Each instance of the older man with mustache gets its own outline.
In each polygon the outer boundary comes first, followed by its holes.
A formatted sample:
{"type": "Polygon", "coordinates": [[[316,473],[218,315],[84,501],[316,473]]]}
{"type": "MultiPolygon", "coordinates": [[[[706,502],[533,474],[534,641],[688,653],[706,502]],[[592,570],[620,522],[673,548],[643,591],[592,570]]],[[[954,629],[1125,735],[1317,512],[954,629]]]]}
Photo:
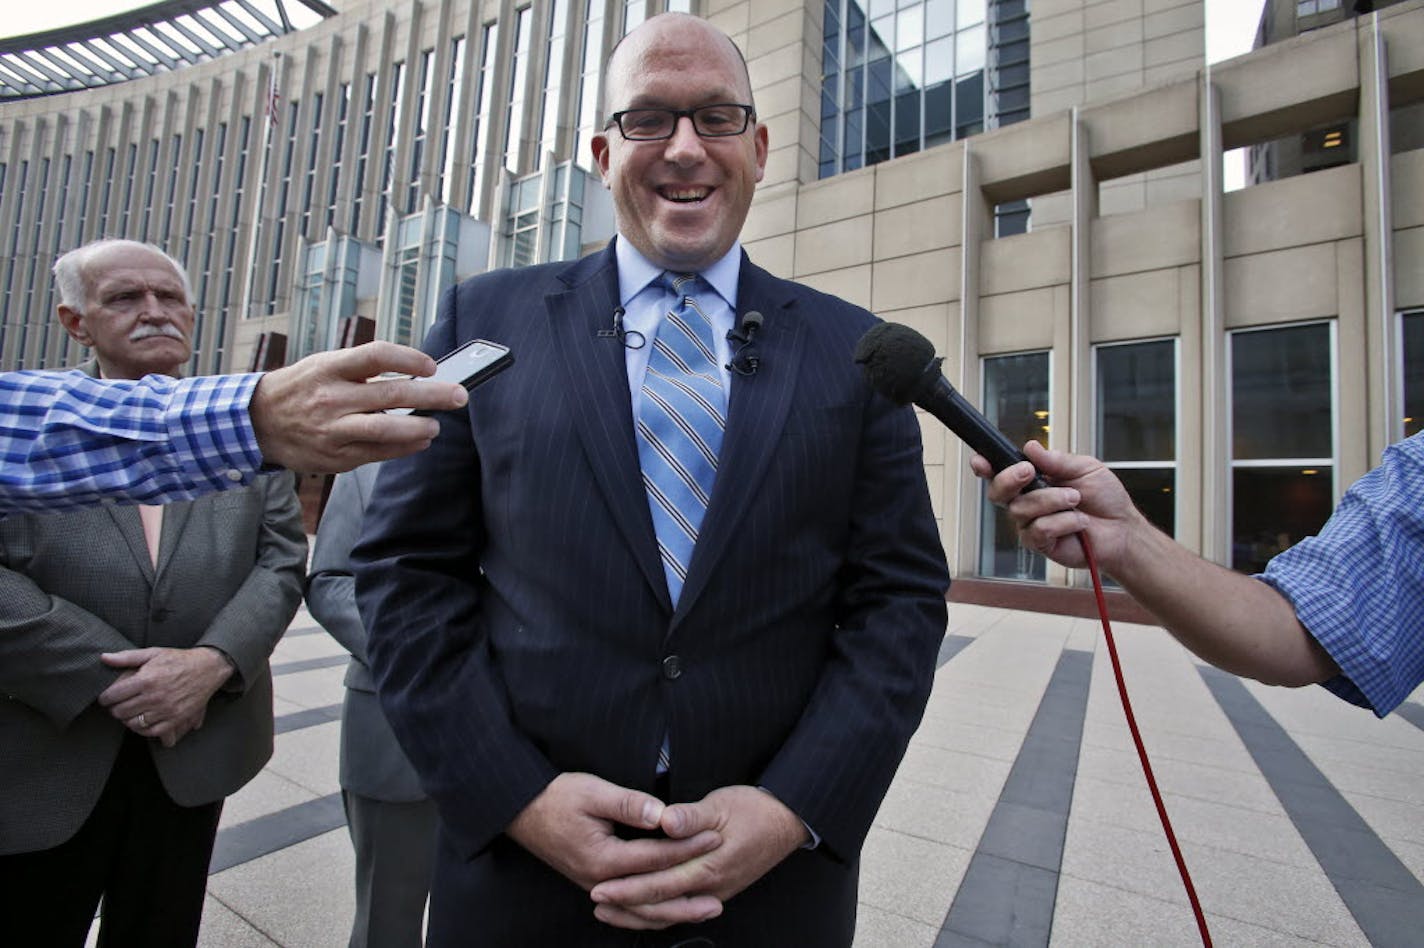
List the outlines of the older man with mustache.
{"type": "MultiPolygon", "coordinates": [[[[0,695],[0,755],[7,773],[0,783],[0,944],[82,946],[102,895],[100,945],[195,945],[201,920],[207,869],[223,800],[257,774],[272,752],[272,688],[268,658],[300,602],[307,545],[290,473],[261,475],[249,486],[196,500],[162,505],[101,507],[73,513],[0,518],[0,695]]],[[[107,239],[72,251],[57,261],[58,316],[67,332],[95,354],[83,370],[105,380],[181,375],[191,353],[194,312],[184,268],[154,245],[107,239]]]]}

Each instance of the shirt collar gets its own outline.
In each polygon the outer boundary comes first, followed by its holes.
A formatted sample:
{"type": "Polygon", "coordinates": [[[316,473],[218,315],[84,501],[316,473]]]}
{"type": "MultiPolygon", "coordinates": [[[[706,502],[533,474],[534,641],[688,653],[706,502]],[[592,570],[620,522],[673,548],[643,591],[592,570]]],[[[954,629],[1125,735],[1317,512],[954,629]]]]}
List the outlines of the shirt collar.
{"type": "MultiPolygon", "coordinates": [[[[635,297],[660,276],[663,270],[652,263],[629,241],[620,234],[615,241],[615,252],[618,269],[620,304],[626,308],[635,297]]],[[[742,255],[740,241],[736,241],[724,256],[699,274],[735,312],[742,255]]]]}

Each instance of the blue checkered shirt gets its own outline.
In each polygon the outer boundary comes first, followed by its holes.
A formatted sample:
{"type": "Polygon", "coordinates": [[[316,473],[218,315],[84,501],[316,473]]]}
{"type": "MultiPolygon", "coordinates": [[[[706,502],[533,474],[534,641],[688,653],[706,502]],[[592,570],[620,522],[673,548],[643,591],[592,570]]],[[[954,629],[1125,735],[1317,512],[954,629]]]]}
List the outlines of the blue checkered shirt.
{"type": "Polygon", "coordinates": [[[1424,500],[1424,436],[1423,432],[1386,449],[1381,464],[1352,486],[1318,536],[1307,538],[1274,558],[1260,577],[1281,592],[1293,605],[1300,621],[1339,665],[1343,673],[1324,684],[1330,691],[1383,717],[1424,681],[1424,500]]]}
{"type": "Polygon", "coordinates": [[[175,379],[154,375],[138,380],[101,381],[79,372],[25,372],[0,373],[0,513],[65,510],[111,499],[153,503],[184,499],[249,483],[262,466],[262,459],[246,408],[260,376],[256,374],[175,379]]]}

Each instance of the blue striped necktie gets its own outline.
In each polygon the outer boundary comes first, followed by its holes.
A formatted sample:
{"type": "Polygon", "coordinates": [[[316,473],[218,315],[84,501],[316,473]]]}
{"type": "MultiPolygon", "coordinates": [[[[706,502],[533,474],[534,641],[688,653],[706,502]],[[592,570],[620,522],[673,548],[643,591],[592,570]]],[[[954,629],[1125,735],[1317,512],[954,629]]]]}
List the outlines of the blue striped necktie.
{"type": "Polygon", "coordinates": [[[707,286],[698,276],[664,273],[660,279],[678,298],[657,329],[641,393],[637,425],[639,457],[671,601],[677,603],[712,489],[725,423],[725,395],[716,356],[713,326],[695,298],[695,292],[707,286]]]}

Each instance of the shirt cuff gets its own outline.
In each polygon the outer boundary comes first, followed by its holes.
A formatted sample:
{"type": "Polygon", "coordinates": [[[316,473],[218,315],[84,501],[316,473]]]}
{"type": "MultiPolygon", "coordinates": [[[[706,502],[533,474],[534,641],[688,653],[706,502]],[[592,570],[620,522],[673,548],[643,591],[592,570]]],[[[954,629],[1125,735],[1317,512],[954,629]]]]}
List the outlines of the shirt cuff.
{"type": "Polygon", "coordinates": [[[262,469],[263,459],[247,409],[262,373],[240,375],[210,376],[180,379],[175,383],[172,398],[164,418],[175,460],[185,471],[219,489],[247,485],[262,469]]]}

